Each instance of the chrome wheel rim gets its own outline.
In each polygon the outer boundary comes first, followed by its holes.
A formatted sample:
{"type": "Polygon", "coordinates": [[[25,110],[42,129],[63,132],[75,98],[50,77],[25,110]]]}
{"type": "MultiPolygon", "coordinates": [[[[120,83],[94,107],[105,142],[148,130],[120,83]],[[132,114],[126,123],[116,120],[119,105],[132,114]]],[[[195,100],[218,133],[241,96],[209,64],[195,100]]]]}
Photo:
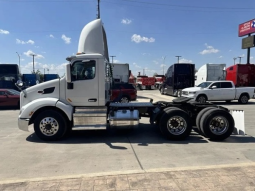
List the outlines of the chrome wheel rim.
{"type": "Polygon", "coordinates": [[[211,132],[216,135],[221,135],[227,132],[228,128],[229,128],[229,124],[227,119],[225,117],[221,116],[217,116],[215,117],[210,121],[209,126],[211,132]]]}
{"type": "Polygon", "coordinates": [[[43,134],[47,136],[51,136],[55,135],[58,131],[59,130],[59,126],[58,122],[53,118],[51,117],[47,117],[43,119],[42,119],[40,123],[40,130],[43,134]]]}
{"type": "Polygon", "coordinates": [[[200,96],[198,100],[199,102],[200,103],[205,103],[206,101],[205,97],[201,96],[201,98],[200,96]]]}
{"type": "Polygon", "coordinates": [[[170,118],[167,123],[167,128],[170,133],[174,135],[180,135],[184,133],[187,128],[187,124],[184,118],[183,118],[179,116],[174,116],[170,118]]]}
{"type": "Polygon", "coordinates": [[[244,103],[247,103],[248,99],[248,97],[246,96],[242,96],[241,100],[243,104],[244,103]]]}
{"type": "Polygon", "coordinates": [[[122,97],[120,102],[123,103],[128,103],[129,101],[127,97],[123,97],[123,99],[122,97]]]}

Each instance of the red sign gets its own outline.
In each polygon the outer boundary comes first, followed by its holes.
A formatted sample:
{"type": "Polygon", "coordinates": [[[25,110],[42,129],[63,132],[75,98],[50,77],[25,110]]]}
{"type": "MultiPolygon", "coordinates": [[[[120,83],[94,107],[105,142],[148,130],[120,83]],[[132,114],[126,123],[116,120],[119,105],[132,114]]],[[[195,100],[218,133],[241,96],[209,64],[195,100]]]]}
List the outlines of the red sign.
{"type": "Polygon", "coordinates": [[[243,23],[239,25],[239,37],[240,37],[253,33],[255,33],[255,19],[251,20],[247,22],[243,23]]]}

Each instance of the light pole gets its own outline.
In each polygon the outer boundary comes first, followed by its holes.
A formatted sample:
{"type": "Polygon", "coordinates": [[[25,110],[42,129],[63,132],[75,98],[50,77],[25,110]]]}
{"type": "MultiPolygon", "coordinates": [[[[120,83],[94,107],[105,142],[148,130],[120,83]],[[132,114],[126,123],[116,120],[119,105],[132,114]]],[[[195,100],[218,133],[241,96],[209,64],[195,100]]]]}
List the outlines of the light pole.
{"type": "Polygon", "coordinates": [[[235,64],[235,60],[238,58],[233,58],[234,62],[234,66],[235,64]]]}
{"type": "Polygon", "coordinates": [[[19,69],[20,67],[20,54],[19,56],[18,52],[16,52],[19,58],[19,69]]]}
{"type": "Polygon", "coordinates": [[[36,54],[32,53],[29,55],[33,57],[33,74],[35,74],[34,67],[34,57],[37,56],[36,54]]]}
{"type": "Polygon", "coordinates": [[[49,73],[49,69],[47,68],[44,68],[44,75],[45,73],[45,69],[48,71],[48,75],[49,73]]]}
{"type": "Polygon", "coordinates": [[[241,64],[241,59],[243,58],[239,56],[238,59],[239,57],[239,64],[241,64]]]}
{"type": "Polygon", "coordinates": [[[177,57],[178,61],[179,64],[179,58],[182,56],[174,56],[177,57]]]}
{"type": "Polygon", "coordinates": [[[163,76],[164,74],[164,70],[165,60],[166,56],[162,57],[163,59],[163,76]]]}
{"type": "Polygon", "coordinates": [[[113,58],[117,56],[109,56],[112,57],[112,64],[113,62],[113,58]]]}

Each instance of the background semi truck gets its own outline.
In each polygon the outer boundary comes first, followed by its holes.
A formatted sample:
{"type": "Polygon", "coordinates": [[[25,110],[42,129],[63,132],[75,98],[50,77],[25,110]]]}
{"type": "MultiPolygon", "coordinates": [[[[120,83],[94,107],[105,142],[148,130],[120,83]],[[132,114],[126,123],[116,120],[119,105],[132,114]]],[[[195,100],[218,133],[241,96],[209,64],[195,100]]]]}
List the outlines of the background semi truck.
{"type": "MultiPolygon", "coordinates": [[[[151,100],[147,102],[119,103],[110,102],[111,93],[110,88],[113,81],[112,66],[109,61],[106,33],[100,18],[91,22],[84,27],[81,33],[79,42],[77,55],[71,56],[67,58],[68,64],[66,64],[64,77],[39,84],[22,91],[20,95],[20,105],[21,107],[18,119],[18,125],[21,130],[28,131],[29,124],[34,124],[34,130],[36,135],[43,140],[49,141],[62,139],[69,134],[70,130],[76,128],[95,129],[119,128],[121,129],[138,127],[140,118],[147,118],[151,124],[157,126],[165,137],[172,140],[181,140],[186,138],[191,134],[192,126],[196,126],[201,134],[210,139],[215,140],[223,140],[229,137],[233,132],[235,125],[235,121],[228,109],[208,103],[201,104],[196,102],[189,102],[190,98],[180,98],[172,102],[159,101],[155,103],[151,100]],[[89,70],[89,74],[84,72],[89,70]],[[217,122],[221,119],[221,123],[217,122]]],[[[191,65],[186,65],[187,72],[195,68],[191,65]]],[[[176,67],[177,71],[182,68],[176,67]]]]}
{"type": "Polygon", "coordinates": [[[233,82],[236,87],[255,87],[255,65],[253,64],[237,64],[231,66],[226,69],[226,80],[229,80],[233,82]]]}
{"type": "Polygon", "coordinates": [[[172,96],[176,96],[180,97],[182,89],[190,87],[194,87],[195,75],[194,70],[195,72],[195,66],[194,64],[186,63],[177,63],[179,64],[174,64],[169,67],[167,71],[166,76],[165,82],[164,82],[159,90],[160,90],[161,94],[167,94],[172,96]]]}
{"type": "Polygon", "coordinates": [[[195,84],[196,86],[204,82],[209,81],[218,81],[225,80],[226,76],[226,64],[206,64],[202,66],[198,69],[198,70],[195,75],[196,81],[195,79],[195,84]]]}
{"type": "Polygon", "coordinates": [[[112,63],[113,77],[114,82],[121,83],[128,83],[129,81],[129,64],[125,63],[126,64],[118,63],[112,63]]]}
{"type": "Polygon", "coordinates": [[[21,80],[21,76],[18,64],[0,64],[0,88],[10,89],[14,89],[19,91],[19,90],[15,85],[16,82],[20,80],[21,80]]]}

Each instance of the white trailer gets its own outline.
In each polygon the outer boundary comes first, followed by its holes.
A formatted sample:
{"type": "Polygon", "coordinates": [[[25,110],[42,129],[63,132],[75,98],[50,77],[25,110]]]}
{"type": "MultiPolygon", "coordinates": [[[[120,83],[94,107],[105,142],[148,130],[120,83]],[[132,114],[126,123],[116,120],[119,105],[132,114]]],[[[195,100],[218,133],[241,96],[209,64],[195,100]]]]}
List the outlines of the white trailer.
{"type": "MultiPolygon", "coordinates": [[[[48,141],[54,141],[64,138],[73,129],[88,129],[127,128],[137,127],[141,117],[148,118],[150,123],[157,125],[163,135],[167,138],[173,140],[181,140],[187,138],[190,134],[193,126],[197,126],[201,134],[212,140],[223,140],[229,137],[233,132],[235,125],[234,119],[227,108],[222,107],[209,103],[202,104],[195,102],[188,102],[191,98],[180,98],[172,102],[161,101],[154,103],[152,99],[148,102],[116,103],[110,102],[112,77],[112,66],[109,62],[106,34],[101,19],[98,19],[87,24],[81,32],[77,54],[66,58],[69,63],[66,64],[64,77],[39,84],[22,91],[20,95],[20,104],[21,108],[18,118],[18,126],[20,130],[29,131],[29,125],[33,124],[35,133],[40,139],[48,141]]],[[[17,83],[20,87],[23,83],[17,83]]]]}
{"type": "Polygon", "coordinates": [[[200,69],[196,72],[195,76],[196,76],[195,84],[196,86],[204,82],[209,81],[218,81],[225,80],[226,75],[225,74],[226,64],[206,64],[199,68],[200,69]]]}
{"type": "Polygon", "coordinates": [[[129,64],[127,63],[124,64],[120,63],[112,63],[111,66],[112,64],[113,76],[113,80],[116,82],[124,83],[128,83],[129,81],[129,64]]]}

